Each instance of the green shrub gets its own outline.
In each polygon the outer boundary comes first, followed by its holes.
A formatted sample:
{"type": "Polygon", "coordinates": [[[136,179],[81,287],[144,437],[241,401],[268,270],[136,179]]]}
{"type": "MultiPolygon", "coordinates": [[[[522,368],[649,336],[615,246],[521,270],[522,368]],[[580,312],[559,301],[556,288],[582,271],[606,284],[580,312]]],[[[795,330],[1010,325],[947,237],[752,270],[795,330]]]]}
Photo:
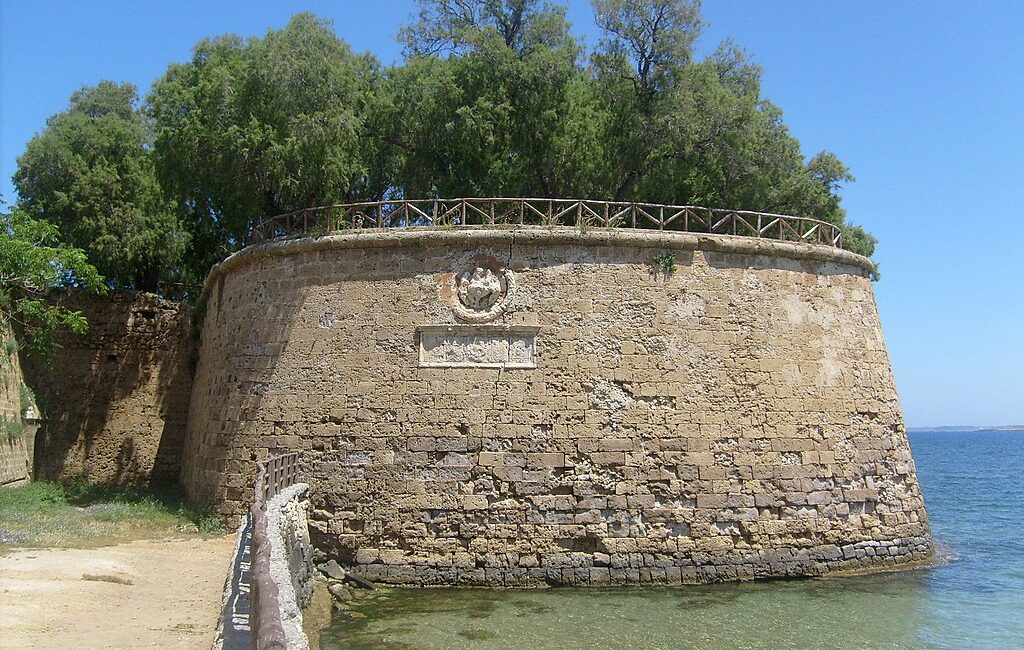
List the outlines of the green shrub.
{"type": "Polygon", "coordinates": [[[656,269],[661,271],[662,274],[667,277],[675,272],[676,268],[676,257],[674,253],[664,251],[654,256],[652,262],[656,269]]]}

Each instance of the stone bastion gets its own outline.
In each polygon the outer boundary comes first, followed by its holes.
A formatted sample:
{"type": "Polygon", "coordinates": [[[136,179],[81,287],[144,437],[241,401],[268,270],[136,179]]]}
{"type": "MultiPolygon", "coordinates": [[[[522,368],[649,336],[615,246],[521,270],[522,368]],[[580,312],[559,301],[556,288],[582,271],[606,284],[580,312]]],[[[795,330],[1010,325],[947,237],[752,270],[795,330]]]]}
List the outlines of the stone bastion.
{"type": "Polygon", "coordinates": [[[249,503],[255,459],[298,450],[313,505],[311,520],[317,547],[368,579],[394,584],[544,585],[686,583],[869,570],[926,561],[933,555],[928,525],[872,291],[870,260],[833,247],[723,235],[521,226],[368,230],[252,245],[214,268],[207,282],[201,347],[190,408],[181,479],[192,500],[212,499],[221,514],[240,514],[249,503]]]}

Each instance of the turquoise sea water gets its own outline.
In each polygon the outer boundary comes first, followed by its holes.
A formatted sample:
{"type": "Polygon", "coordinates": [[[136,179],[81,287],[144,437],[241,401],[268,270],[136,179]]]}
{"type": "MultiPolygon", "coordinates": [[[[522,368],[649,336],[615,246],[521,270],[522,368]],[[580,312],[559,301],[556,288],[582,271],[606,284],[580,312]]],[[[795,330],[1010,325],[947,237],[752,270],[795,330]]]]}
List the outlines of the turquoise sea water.
{"type": "Polygon", "coordinates": [[[872,648],[1024,648],[1024,432],[928,432],[912,432],[910,439],[935,538],[950,548],[957,558],[942,567],[870,576],[673,588],[510,590],[459,589],[385,590],[361,601],[352,615],[340,614],[320,639],[323,650],[368,648],[469,649],[623,648],[766,649],[791,648],[867,649],[872,648]]]}

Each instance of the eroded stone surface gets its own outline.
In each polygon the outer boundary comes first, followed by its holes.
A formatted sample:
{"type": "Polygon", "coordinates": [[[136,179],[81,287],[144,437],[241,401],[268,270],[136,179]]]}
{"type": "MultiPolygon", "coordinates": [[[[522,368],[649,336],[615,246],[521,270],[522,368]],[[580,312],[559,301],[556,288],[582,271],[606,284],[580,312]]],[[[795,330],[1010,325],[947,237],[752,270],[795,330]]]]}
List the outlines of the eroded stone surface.
{"type": "Polygon", "coordinates": [[[16,341],[8,322],[3,318],[4,314],[0,313],[0,486],[15,485],[31,480],[35,428],[34,424],[25,425],[23,418],[21,393],[23,384],[23,378],[16,341]]]}
{"type": "Polygon", "coordinates": [[[458,292],[459,298],[463,305],[477,311],[485,311],[495,304],[502,296],[502,284],[500,278],[489,269],[478,267],[471,272],[466,272],[459,277],[458,292]]]}
{"type": "Polygon", "coordinates": [[[191,310],[185,305],[160,299],[156,295],[122,290],[102,297],[72,290],[53,294],[52,299],[83,313],[90,326],[85,336],[61,333],[58,340],[62,347],[53,358],[51,367],[29,356],[24,369],[28,384],[35,390],[43,418],[36,471],[39,478],[67,481],[83,478],[95,483],[128,484],[174,482],[178,476],[191,386],[194,343],[190,335],[191,310]]]}
{"type": "Polygon", "coordinates": [[[932,546],[870,283],[859,257],[815,247],[689,235],[479,231],[460,237],[460,233],[349,235],[322,242],[280,243],[242,253],[211,276],[202,348],[193,394],[183,479],[193,498],[213,497],[223,513],[241,513],[251,492],[253,457],[300,449],[313,503],[311,522],[319,546],[361,575],[384,583],[525,585],[672,583],[820,573],[830,570],[892,565],[928,557],[932,546]],[[416,326],[457,325],[457,316],[438,293],[465,259],[490,258],[516,275],[516,295],[496,324],[536,326],[536,369],[420,368],[416,326]],[[651,259],[662,250],[675,251],[677,271],[668,277],[653,272],[651,259]]]}

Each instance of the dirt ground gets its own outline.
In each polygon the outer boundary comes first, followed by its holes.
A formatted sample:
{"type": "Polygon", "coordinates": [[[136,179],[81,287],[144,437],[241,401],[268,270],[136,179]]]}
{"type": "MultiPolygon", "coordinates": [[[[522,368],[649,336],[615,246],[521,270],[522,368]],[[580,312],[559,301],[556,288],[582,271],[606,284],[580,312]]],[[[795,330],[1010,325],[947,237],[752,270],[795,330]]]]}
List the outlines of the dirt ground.
{"type": "Polygon", "coordinates": [[[0,649],[73,647],[78,648],[158,648],[207,649],[212,646],[221,603],[222,592],[233,550],[234,534],[211,538],[139,540],[113,546],[85,549],[19,549],[0,554],[0,649]]]}

